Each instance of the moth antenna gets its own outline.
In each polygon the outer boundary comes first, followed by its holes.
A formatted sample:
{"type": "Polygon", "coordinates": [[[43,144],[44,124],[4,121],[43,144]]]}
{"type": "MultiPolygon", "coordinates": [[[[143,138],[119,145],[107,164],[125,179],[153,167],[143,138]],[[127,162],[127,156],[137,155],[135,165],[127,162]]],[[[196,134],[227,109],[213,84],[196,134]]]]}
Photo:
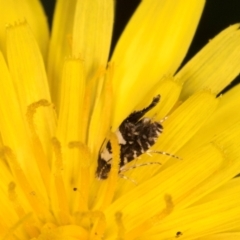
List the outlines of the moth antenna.
{"type": "Polygon", "coordinates": [[[102,143],[100,147],[99,152],[100,152],[106,147],[107,143],[109,140],[106,138],[105,138],[102,143]]]}
{"type": "MultiPolygon", "coordinates": [[[[105,148],[109,140],[109,137],[106,137],[103,141],[100,147],[99,152],[103,151],[101,150],[105,148]]],[[[109,131],[110,133],[112,128],[111,126],[108,132],[108,136],[109,135],[109,131]]]]}
{"type": "Polygon", "coordinates": [[[139,121],[144,115],[158,104],[160,100],[160,96],[158,93],[158,95],[154,97],[151,103],[145,108],[141,110],[132,112],[122,123],[119,127],[120,128],[123,126],[121,125],[125,125],[127,121],[128,122],[135,123],[139,121]]]}
{"type": "Polygon", "coordinates": [[[167,152],[152,150],[148,150],[146,153],[151,156],[152,156],[151,153],[156,153],[169,156],[174,158],[182,160],[183,159],[175,155],[171,154],[167,152]]]}

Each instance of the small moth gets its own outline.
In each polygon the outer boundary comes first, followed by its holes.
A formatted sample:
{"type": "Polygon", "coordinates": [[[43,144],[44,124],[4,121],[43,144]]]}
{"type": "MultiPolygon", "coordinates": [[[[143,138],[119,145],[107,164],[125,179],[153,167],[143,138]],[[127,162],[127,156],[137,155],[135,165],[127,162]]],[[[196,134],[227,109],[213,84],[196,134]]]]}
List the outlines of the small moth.
{"type": "MultiPolygon", "coordinates": [[[[144,153],[146,153],[156,142],[163,130],[163,125],[162,127],[161,122],[153,121],[153,120],[144,116],[147,112],[153,108],[159,103],[160,99],[160,95],[157,95],[152,101],[149,106],[139,111],[135,111],[128,116],[120,125],[115,133],[117,137],[120,148],[120,154],[119,173],[124,170],[124,166],[144,153]]],[[[112,150],[110,141],[108,141],[105,147],[100,151],[98,159],[98,164],[96,172],[96,177],[101,180],[109,178],[107,177],[111,169],[112,154],[112,150]]],[[[173,155],[163,152],[157,152],[163,154],[173,156],[173,155]]]]}

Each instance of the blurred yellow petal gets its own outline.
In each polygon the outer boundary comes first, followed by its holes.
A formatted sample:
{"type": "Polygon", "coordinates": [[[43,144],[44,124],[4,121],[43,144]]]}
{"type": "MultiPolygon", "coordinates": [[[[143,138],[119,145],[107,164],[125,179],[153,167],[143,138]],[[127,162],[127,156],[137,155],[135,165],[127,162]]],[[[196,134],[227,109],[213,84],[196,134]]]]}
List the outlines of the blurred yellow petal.
{"type": "Polygon", "coordinates": [[[47,239],[56,240],[69,240],[84,239],[88,239],[88,234],[84,229],[79,226],[73,225],[69,225],[58,228],[54,228],[50,230],[46,229],[47,230],[43,233],[39,235],[38,240],[43,240],[47,239]]]}
{"type": "Polygon", "coordinates": [[[231,239],[232,240],[236,240],[240,239],[240,232],[234,232],[230,233],[222,233],[210,235],[204,237],[200,237],[199,240],[227,240],[231,239]]]}

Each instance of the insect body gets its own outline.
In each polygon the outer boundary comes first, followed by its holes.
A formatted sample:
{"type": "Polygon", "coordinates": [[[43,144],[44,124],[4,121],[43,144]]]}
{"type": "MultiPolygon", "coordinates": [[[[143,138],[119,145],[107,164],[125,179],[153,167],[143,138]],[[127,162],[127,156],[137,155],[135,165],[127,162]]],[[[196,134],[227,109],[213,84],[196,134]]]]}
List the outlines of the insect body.
{"type": "MultiPolygon", "coordinates": [[[[160,100],[160,95],[155,96],[150,105],[147,107],[139,111],[135,111],[128,116],[120,125],[115,133],[118,139],[120,147],[120,167],[119,172],[121,172],[125,164],[133,160],[142,154],[147,152],[155,143],[162,132],[163,128],[160,122],[154,121],[149,118],[143,117],[148,111],[157,105],[160,100]]],[[[110,141],[108,141],[105,148],[100,152],[98,160],[98,166],[96,172],[96,177],[99,179],[107,179],[109,173],[111,169],[112,154],[112,150],[110,141]]]]}

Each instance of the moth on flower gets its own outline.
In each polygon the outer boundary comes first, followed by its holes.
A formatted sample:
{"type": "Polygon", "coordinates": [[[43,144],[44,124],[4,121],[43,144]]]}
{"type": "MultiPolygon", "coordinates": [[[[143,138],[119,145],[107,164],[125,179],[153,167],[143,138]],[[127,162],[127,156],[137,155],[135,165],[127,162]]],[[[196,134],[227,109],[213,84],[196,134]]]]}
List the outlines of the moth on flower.
{"type": "MultiPolygon", "coordinates": [[[[154,121],[151,119],[143,116],[150,110],[158,104],[160,100],[160,95],[157,95],[152,101],[149,106],[139,111],[135,111],[128,116],[120,125],[115,133],[117,137],[120,148],[120,154],[119,173],[125,170],[124,166],[141,155],[145,153],[150,152],[149,150],[156,142],[163,130],[162,121],[154,121]]],[[[99,153],[97,170],[96,171],[96,177],[101,180],[109,178],[107,177],[111,169],[112,155],[112,148],[109,140],[106,145],[99,153]]],[[[152,151],[158,153],[175,157],[177,157],[166,152],[152,151]]],[[[150,163],[138,165],[141,166],[151,164],[161,164],[158,162],[148,162],[150,163]]]]}

